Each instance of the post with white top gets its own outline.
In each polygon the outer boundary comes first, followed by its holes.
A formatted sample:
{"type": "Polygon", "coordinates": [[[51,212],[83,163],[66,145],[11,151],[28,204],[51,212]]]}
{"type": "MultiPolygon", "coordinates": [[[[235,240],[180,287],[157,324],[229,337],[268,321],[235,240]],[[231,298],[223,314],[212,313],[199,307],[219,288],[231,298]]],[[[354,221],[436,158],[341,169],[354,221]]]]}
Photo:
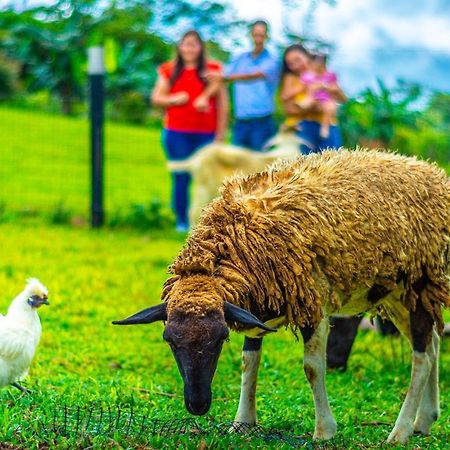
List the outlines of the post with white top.
{"type": "Polygon", "coordinates": [[[92,47],[88,49],[88,70],[90,90],[90,110],[91,132],[91,223],[92,227],[99,227],[103,225],[104,219],[103,194],[103,133],[104,111],[104,75],[105,71],[104,64],[104,53],[102,47],[92,47]]]}

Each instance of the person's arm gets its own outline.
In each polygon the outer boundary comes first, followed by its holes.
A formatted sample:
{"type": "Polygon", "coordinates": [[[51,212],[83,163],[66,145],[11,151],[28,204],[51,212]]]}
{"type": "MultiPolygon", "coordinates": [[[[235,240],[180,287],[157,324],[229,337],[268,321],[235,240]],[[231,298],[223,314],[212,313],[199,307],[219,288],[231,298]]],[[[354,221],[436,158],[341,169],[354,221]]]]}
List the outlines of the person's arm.
{"type": "Polygon", "coordinates": [[[280,94],[280,98],[283,103],[291,100],[297,95],[301,93],[306,91],[306,86],[302,83],[294,83],[296,80],[296,75],[288,73],[283,78],[281,86],[280,94]]]}
{"type": "Polygon", "coordinates": [[[323,85],[321,89],[325,89],[333,98],[335,100],[339,103],[343,103],[347,101],[347,97],[343,91],[340,87],[338,83],[336,75],[332,72],[327,72],[326,74],[327,78],[327,82],[323,85]]]}
{"type": "Polygon", "coordinates": [[[238,81],[248,81],[258,79],[264,79],[270,82],[277,83],[279,79],[280,70],[279,65],[277,61],[271,57],[269,57],[264,59],[260,65],[258,70],[250,73],[239,73],[238,69],[231,72],[225,77],[225,81],[231,82],[238,81]]]}
{"type": "Polygon", "coordinates": [[[202,112],[206,112],[209,108],[209,99],[219,94],[220,90],[223,85],[219,78],[210,80],[206,87],[198,97],[194,100],[193,105],[198,111],[202,112]]]}
{"type": "Polygon", "coordinates": [[[183,91],[171,94],[170,93],[170,88],[169,81],[163,75],[159,75],[156,83],[151,95],[151,101],[153,105],[158,106],[165,108],[172,106],[183,105],[187,103],[189,99],[189,96],[187,92],[183,91]]]}
{"type": "Polygon", "coordinates": [[[231,83],[237,81],[250,81],[258,79],[276,80],[279,75],[278,63],[274,59],[269,59],[264,62],[259,69],[249,73],[241,73],[239,70],[240,65],[238,63],[240,58],[236,58],[227,65],[223,74],[216,71],[210,71],[207,75],[208,81],[218,80],[222,82],[227,82],[231,83]]]}
{"type": "Polygon", "coordinates": [[[332,86],[327,87],[327,90],[330,94],[337,102],[342,103],[343,103],[347,102],[348,98],[340,87],[337,82],[330,85],[332,86]]]}
{"type": "Polygon", "coordinates": [[[227,88],[222,84],[220,89],[216,96],[217,106],[217,126],[215,138],[216,141],[222,141],[224,140],[228,125],[229,111],[229,100],[227,88]]]}
{"type": "Polygon", "coordinates": [[[265,74],[261,71],[254,71],[256,72],[239,74],[239,73],[228,75],[230,76],[223,77],[224,82],[247,81],[263,78],[266,78],[265,74]]]}

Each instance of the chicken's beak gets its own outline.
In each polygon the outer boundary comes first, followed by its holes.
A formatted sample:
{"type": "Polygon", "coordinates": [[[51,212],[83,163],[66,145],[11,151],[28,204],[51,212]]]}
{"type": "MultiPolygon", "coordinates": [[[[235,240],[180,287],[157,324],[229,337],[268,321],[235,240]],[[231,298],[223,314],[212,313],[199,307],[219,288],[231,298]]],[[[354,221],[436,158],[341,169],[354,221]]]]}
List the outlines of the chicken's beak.
{"type": "Polygon", "coordinates": [[[49,304],[47,297],[40,297],[36,295],[32,295],[28,300],[28,304],[33,307],[36,308],[38,308],[44,304],[46,305],[50,305],[49,304]]]}

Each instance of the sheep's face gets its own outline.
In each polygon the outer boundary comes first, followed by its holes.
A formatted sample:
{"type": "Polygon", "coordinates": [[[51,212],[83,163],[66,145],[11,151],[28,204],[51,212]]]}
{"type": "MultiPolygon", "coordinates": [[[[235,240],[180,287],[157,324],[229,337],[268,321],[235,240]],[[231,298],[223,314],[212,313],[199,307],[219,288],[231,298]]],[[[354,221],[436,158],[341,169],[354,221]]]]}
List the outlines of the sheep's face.
{"type": "Polygon", "coordinates": [[[181,280],[172,287],[168,301],[141,311],[126,319],[112,323],[122,325],[148,324],[158,321],[167,321],[163,336],[171,348],[184,383],[184,394],[186,407],[189,412],[196,415],[202,415],[208,412],[211,404],[211,385],[223,344],[229,334],[228,326],[241,331],[257,327],[265,331],[276,331],[267,326],[249,312],[237,306],[222,300],[215,279],[202,276],[194,276],[181,280]]]}
{"type": "Polygon", "coordinates": [[[175,311],[170,314],[163,336],[165,340],[170,346],[184,383],[184,397],[187,410],[193,415],[202,415],[209,411],[211,403],[211,385],[221,351],[223,343],[230,335],[222,311],[211,312],[204,316],[190,315],[175,311]]]}

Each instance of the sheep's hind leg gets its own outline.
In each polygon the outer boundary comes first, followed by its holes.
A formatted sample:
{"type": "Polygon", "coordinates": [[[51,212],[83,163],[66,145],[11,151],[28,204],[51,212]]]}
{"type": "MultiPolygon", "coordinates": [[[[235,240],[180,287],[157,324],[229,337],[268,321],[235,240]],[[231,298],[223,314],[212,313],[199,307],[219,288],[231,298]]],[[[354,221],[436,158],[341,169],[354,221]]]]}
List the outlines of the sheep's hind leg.
{"type": "MultiPolygon", "coordinates": [[[[433,320],[429,314],[418,300],[415,311],[410,311],[410,330],[413,349],[412,360],[411,380],[408,391],[395,425],[388,438],[388,442],[395,442],[406,443],[409,438],[413,433],[414,429],[414,420],[418,411],[430,374],[432,365],[427,349],[432,345],[433,320]]],[[[421,295],[425,294],[422,290],[421,295]]]]}
{"type": "Polygon", "coordinates": [[[328,319],[323,319],[317,328],[313,329],[308,327],[301,329],[302,336],[304,341],[304,370],[313,394],[315,409],[315,426],[314,439],[329,439],[333,437],[336,432],[337,426],[334,418],[330,409],[326,393],[325,383],[326,363],[326,355],[327,337],[329,329],[328,319]]]}
{"type": "Polygon", "coordinates": [[[414,431],[424,434],[429,434],[431,426],[438,418],[440,414],[439,397],[439,354],[440,338],[435,328],[433,332],[432,342],[428,344],[426,352],[431,362],[431,371],[426,385],[424,391],[422,399],[419,406],[414,425],[414,431]]]}
{"type": "Polygon", "coordinates": [[[236,416],[231,431],[244,432],[256,424],[256,391],[258,370],[260,362],[261,354],[262,338],[253,338],[245,337],[242,353],[242,369],[241,390],[239,404],[236,416]]]}

